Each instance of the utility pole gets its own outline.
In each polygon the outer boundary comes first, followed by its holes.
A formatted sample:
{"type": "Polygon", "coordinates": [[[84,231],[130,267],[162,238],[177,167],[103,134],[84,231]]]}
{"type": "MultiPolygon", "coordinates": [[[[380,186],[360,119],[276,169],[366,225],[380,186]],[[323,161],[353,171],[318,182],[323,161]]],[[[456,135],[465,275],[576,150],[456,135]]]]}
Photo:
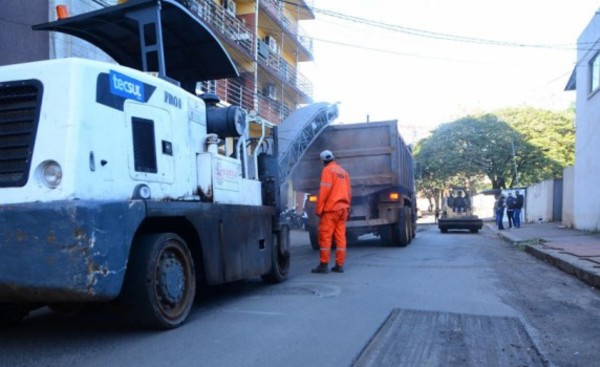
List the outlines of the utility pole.
{"type": "Polygon", "coordinates": [[[517,168],[516,157],[516,155],[514,143],[514,139],[511,137],[512,152],[514,168],[515,171],[516,187],[519,187],[519,176],[517,168]]]}

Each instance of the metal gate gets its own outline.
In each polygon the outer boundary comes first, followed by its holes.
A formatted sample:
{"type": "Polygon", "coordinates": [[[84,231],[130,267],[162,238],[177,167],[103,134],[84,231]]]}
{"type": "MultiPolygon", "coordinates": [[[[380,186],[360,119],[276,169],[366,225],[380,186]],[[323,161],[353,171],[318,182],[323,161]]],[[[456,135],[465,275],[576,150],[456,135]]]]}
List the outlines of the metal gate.
{"type": "Polygon", "coordinates": [[[562,213],[563,183],[563,179],[555,179],[553,185],[553,203],[552,222],[562,222],[562,213]]]}

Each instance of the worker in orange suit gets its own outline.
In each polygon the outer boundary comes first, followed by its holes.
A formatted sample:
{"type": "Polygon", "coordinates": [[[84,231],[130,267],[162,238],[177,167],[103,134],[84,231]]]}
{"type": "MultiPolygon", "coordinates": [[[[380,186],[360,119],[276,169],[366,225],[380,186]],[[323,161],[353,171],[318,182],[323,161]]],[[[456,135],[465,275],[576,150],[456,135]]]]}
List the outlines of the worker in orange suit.
{"type": "Polygon", "coordinates": [[[332,243],[332,237],[335,238],[336,247],[335,262],[335,266],[332,267],[331,271],[340,273],[344,272],[344,264],[346,256],[346,239],[345,234],[346,228],[346,224],[349,214],[351,199],[351,187],[349,174],[340,166],[336,163],[333,153],[327,149],[320,153],[320,157],[324,165],[321,176],[320,188],[316,208],[316,215],[320,217],[318,229],[318,235],[320,251],[320,263],[316,268],[312,269],[312,273],[329,273],[328,269],[332,243]]]}

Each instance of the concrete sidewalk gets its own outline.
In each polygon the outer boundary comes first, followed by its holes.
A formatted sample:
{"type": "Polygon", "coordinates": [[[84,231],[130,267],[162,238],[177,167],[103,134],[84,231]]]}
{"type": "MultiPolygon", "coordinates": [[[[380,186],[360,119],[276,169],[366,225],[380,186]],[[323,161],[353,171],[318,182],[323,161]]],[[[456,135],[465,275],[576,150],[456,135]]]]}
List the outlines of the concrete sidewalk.
{"type": "Polygon", "coordinates": [[[531,223],[523,224],[520,229],[508,228],[499,231],[493,222],[484,222],[485,226],[502,238],[522,248],[527,252],[540,259],[552,264],[566,272],[574,275],[585,282],[600,289],[600,233],[591,233],[562,227],[560,223],[551,222],[545,223],[531,223]]]}

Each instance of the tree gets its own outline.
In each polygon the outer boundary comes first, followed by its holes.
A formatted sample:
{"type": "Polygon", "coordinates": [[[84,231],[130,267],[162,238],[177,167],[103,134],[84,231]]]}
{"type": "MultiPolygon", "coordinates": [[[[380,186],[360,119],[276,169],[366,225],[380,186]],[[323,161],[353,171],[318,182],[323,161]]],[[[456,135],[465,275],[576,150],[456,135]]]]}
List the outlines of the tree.
{"type": "Polygon", "coordinates": [[[573,122],[575,118],[575,112],[573,108],[559,112],[530,108],[511,108],[497,111],[493,113],[507,123],[522,136],[528,146],[515,146],[520,185],[527,185],[551,178],[561,177],[564,168],[574,164],[575,154],[575,131],[573,122]]]}
{"type": "Polygon", "coordinates": [[[460,184],[471,184],[483,175],[487,176],[492,183],[492,188],[506,188],[508,178],[514,170],[512,151],[512,142],[521,143],[521,137],[504,122],[498,120],[494,115],[489,114],[477,117],[473,116],[466,117],[450,123],[444,124],[437,128],[431,136],[420,143],[414,157],[420,164],[425,167],[424,171],[435,171],[439,182],[451,183],[456,181],[460,184]]]}
{"type": "Polygon", "coordinates": [[[417,188],[432,195],[438,190],[453,184],[468,185],[472,189],[485,175],[490,180],[494,189],[499,189],[532,184],[548,178],[561,177],[563,168],[574,163],[574,130],[573,126],[574,110],[556,112],[531,108],[502,109],[492,114],[468,116],[453,122],[440,125],[430,137],[419,142],[415,148],[415,160],[417,164],[417,188]]]}

